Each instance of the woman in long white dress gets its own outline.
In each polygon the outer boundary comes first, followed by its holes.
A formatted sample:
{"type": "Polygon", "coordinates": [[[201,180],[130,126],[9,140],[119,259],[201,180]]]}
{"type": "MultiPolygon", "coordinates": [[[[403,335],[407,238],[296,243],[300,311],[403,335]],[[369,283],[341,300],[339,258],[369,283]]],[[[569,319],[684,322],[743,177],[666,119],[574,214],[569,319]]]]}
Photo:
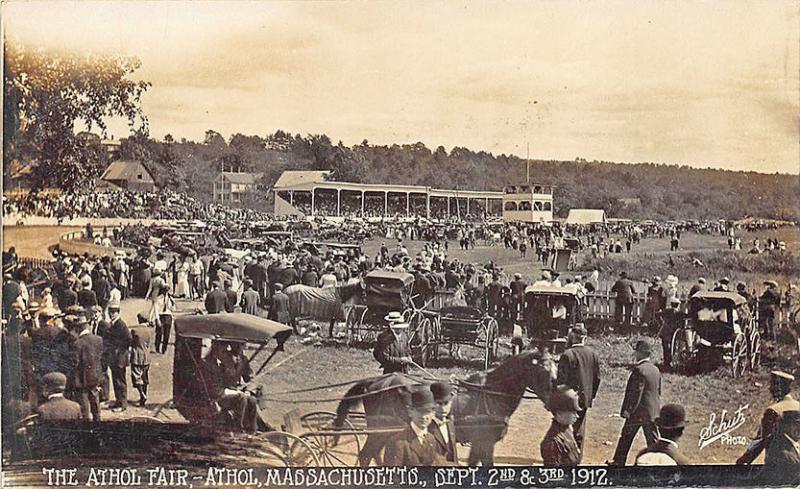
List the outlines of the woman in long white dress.
{"type": "Polygon", "coordinates": [[[189,298],[189,287],[188,276],[191,266],[189,262],[190,258],[188,256],[186,259],[177,265],[177,281],[175,293],[175,296],[179,298],[189,298]]]}

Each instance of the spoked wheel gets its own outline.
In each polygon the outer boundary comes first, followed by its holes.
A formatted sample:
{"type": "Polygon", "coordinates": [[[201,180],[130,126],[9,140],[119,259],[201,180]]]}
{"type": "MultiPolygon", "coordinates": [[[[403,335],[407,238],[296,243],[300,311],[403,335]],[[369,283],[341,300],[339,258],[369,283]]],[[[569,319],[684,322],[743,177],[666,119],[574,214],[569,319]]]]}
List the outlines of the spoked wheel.
{"type": "Polygon", "coordinates": [[[733,377],[737,378],[743,375],[749,364],[747,345],[747,341],[745,335],[740,333],[735,336],[731,352],[731,368],[733,377]]]}
{"type": "Polygon", "coordinates": [[[272,467],[298,467],[321,466],[315,451],[308,442],[297,436],[285,432],[277,431],[272,432],[261,433],[256,436],[263,443],[255,450],[255,454],[259,457],[259,463],[272,467]]]}
{"type": "Polygon", "coordinates": [[[428,323],[426,326],[426,339],[422,348],[421,357],[422,362],[420,365],[424,367],[428,365],[430,361],[438,357],[438,345],[439,333],[438,322],[436,318],[427,318],[424,320],[428,323]]]}
{"type": "Polygon", "coordinates": [[[491,364],[497,357],[497,346],[499,331],[498,323],[496,319],[490,319],[486,325],[486,339],[484,361],[484,370],[487,370],[491,364]]]}
{"type": "Polygon", "coordinates": [[[346,332],[347,338],[346,342],[349,347],[362,340],[362,335],[361,328],[362,330],[364,316],[366,315],[367,309],[359,307],[352,307],[349,311],[346,318],[346,332]]]}
{"type": "Polygon", "coordinates": [[[362,435],[356,433],[357,429],[349,420],[345,420],[343,424],[339,429],[348,432],[338,435],[331,432],[338,430],[334,426],[335,412],[319,411],[306,414],[301,417],[301,424],[308,431],[301,436],[316,452],[320,467],[358,466],[358,458],[362,445],[362,435]]]}
{"type": "Polygon", "coordinates": [[[748,350],[749,366],[752,371],[756,371],[760,368],[761,350],[760,333],[754,329],[753,333],[750,340],[748,344],[748,350]]]}
{"type": "Polygon", "coordinates": [[[430,357],[429,353],[430,343],[432,339],[431,328],[431,319],[422,317],[416,328],[415,335],[415,349],[419,352],[418,357],[419,365],[423,367],[427,366],[430,357]]]}
{"type": "Polygon", "coordinates": [[[671,347],[672,359],[670,367],[677,372],[685,370],[692,358],[692,352],[687,340],[686,331],[682,329],[678,329],[673,334],[671,342],[671,347]]]}

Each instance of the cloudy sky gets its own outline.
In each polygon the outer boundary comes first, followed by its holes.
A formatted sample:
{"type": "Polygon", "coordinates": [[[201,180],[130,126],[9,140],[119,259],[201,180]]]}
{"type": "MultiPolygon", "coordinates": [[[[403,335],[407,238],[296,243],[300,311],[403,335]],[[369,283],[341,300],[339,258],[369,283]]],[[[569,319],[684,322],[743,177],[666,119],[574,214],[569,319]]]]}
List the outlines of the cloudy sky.
{"type": "MultiPolygon", "coordinates": [[[[347,144],[423,142],[430,147],[455,146],[525,156],[529,144],[531,158],[571,159],[578,157],[626,162],[645,161],[800,174],[800,47],[800,15],[793,1],[623,2],[534,1],[478,2],[187,2],[11,2],[3,4],[5,35],[26,42],[85,50],[108,50],[140,57],[144,67],[136,73],[153,84],[143,101],[153,135],[202,139],[205,130],[214,129],[226,136],[236,132],[264,135],[281,129],[296,133],[324,133],[347,144]]],[[[117,137],[126,136],[123,124],[112,128],[117,137]]]]}

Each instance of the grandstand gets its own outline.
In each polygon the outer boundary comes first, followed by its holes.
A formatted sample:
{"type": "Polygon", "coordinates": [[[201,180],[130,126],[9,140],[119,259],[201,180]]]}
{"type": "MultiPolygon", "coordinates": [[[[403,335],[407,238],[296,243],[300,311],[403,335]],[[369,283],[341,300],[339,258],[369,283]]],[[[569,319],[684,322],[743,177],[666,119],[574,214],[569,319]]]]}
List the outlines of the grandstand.
{"type": "Polygon", "coordinates": [[[421,217],[440,219],[455,217],[464,218],[502,215],[503,192],[439,189],[421,186],[341,182],[328,180],[330,171],[284,171],[274,185],[275,215],[351,217],[421,217]]]}

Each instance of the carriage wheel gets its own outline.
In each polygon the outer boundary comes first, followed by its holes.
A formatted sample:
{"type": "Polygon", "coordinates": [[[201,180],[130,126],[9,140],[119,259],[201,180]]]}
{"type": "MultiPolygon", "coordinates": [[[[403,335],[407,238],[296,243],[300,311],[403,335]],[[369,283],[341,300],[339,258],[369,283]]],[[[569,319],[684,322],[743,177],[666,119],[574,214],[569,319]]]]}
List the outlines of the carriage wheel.
{"type": "Polygon", "coordinates": [[[431,331],[432,325],[430,318],[422,318],[417,328],[416,337],[419,350],[419,365],[423,367],[427,366],[430,356],[431,342],[436,340],[431,331]]]}
{"type": "Polygon", "coordinates": [[[731,364],[732,374],[734,378],[741,377],[748,365],[747,341],[745,335],[740,333],[735,336],[731,352],[731,364]]]}
{"type": "Polygon", "coordinates": [[[437,317],[432,321],[434,329],[434,335],[435,341],[431,349],[431,359],[435,361],[439,359],[439,341],[441,337],[441,324],[440,319],[441,318],[437,317]]]}
{"type": "Polygon", "coordinates": [[[315,432],[336,430],[334,424],[336,413],[325,411],[315,411],[301,417],[301,424],[308,432],[300,436],[315,450],[321,466],[325,467],[346,466],[358,466],[358,458],[362,445],[362,436],[352,432],[359,431],[349,419],[345,420],[343,426],[339,429],[351,432],[339,436],[314,434],[315,432]]]}
{"type": "Polygon", "coordinates": [[[761,350],[760,334],[757,329],[754,329],[750,340],[748,344],[748,350],[749,366],[752,371],[756,371],[760,368],[761,350]]]}
{"type": "Polygon", "coordinates": [[[677,372],[685,370],[693,356],[690,346],[688,344],[686,336],[686,331],[682,329],[678,329],[673,334],[670,346],[671,346],[672,359],[670,367],[677,372]]]}
{"type": "Polygon", "coordinates": [[[356,307],[352,307],[348,313],[346,321],[347,339],[347,345],[350,346],[362,340],[362,334],[361,330],[363,326],[363,321],[367,311],[367,308],[356,307]]]}
{"type": "Polygon", "coordinates": [[[256,437],[264,442],[259,448],[255,450],[255,454],[259,457],[259,462],[270,467],[298,467],[319,466],[320,462],[314,450],[308,442],[297,436],[281,431],[274,431],[272,432],[261,433],[256,437]]]}
{"type": "Polygon", "coordinates": [[[484,369],[487,370],[492,362],[497,358],[497,346],[499,330],[497,319],[492,319],[487,323],[486,330],[486,338],[484,362],[484,369]]]}

